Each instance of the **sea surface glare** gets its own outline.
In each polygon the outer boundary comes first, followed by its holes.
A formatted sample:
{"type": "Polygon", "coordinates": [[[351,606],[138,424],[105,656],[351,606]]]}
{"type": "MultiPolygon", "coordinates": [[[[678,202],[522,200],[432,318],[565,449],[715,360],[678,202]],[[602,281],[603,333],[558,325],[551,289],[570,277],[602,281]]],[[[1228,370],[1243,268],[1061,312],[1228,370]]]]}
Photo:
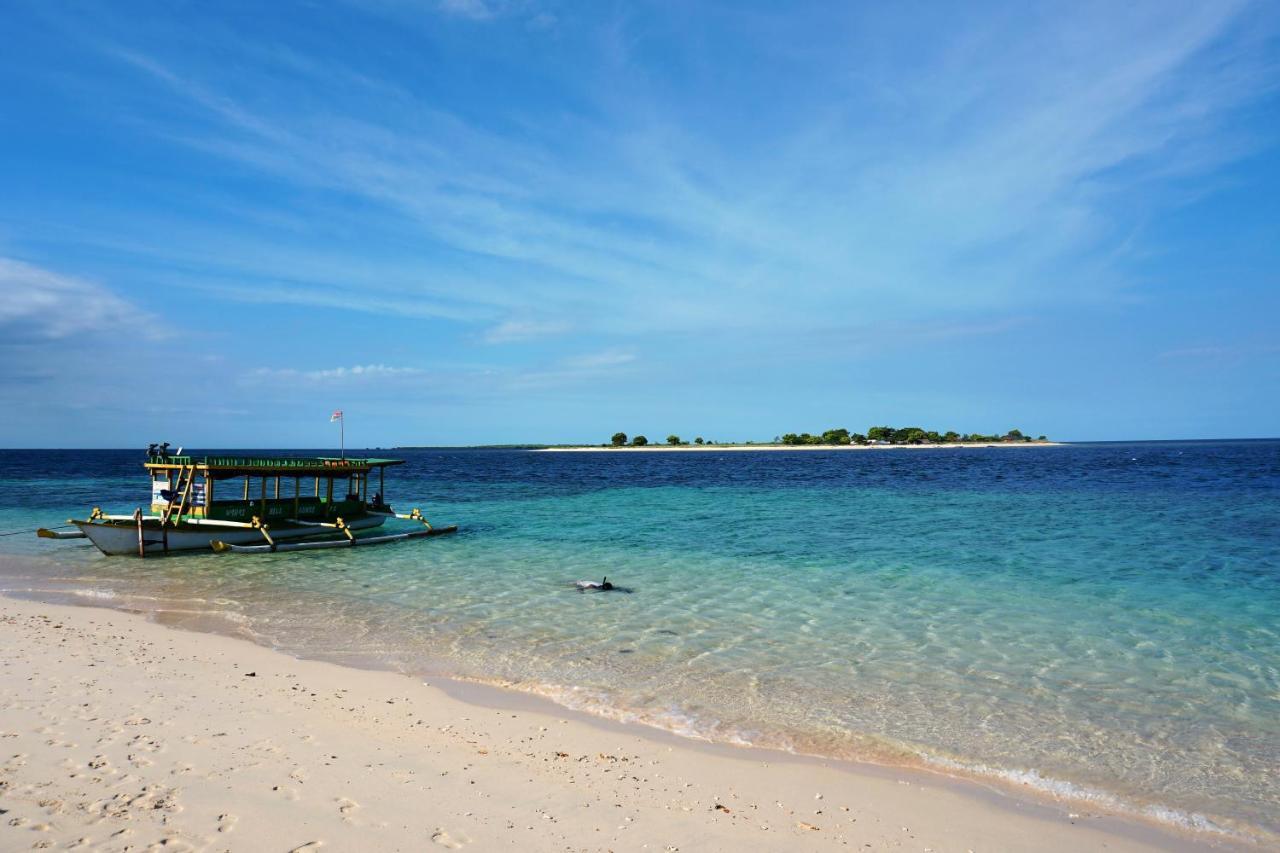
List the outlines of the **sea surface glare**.
{"type": "MultiPolygon", "coordinates": [[[[158,619],[237,633],[296,654],[426,675],[452,675],[514,686],[578,708],[706,738],[824,755],[943,766],[957,773],[997,777],[1211,831],[1280,834],[1280,441],[1240,441],[845,452],[555,453],[485,450],[403,451],[408,464],[387,471],[387,497],[402,512],[419,505],[431,522],[461,524],[458,536],[358,549],[265,555],[193,555],[145,560],[104,557],[84,540],[53,542],[26,535],[0,538],[0,551],[50,558],[4,565],[0,588],[11,594],[153,611],[158,619]],[[573,581],[606,577],[633,592],[578,592],[573,581]]],[[[0,531],[30,530],[90,511],[129,512],[149,499],[140,451],[0,451],[0,531]]]]}

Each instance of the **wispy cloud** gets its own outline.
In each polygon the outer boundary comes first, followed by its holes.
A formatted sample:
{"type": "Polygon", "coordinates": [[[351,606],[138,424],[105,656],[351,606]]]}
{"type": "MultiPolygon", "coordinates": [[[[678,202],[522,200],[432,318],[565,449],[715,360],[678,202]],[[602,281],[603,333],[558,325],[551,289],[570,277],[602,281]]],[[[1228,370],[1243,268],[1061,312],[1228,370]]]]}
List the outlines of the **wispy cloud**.
{"type": "Polygon", "coordinates": [[[1157,355],[1160,359],[1193,361],[1210,363],[1252,358],[1280,353],[1280,344],[1241,343],[1230,345],[1206,345],[1182,347],[1163,351],[1157,355]]]}
{"type": "Polygon", "coordinates": [[[387,366],[382,364],[369,364],[313,370],[302,370],[291,368],[256,368],[247,376],[250,382],[300,381],[310,383],[367,383],[382,380],[424,376],[428,372],[420,368],[387,366]]]}
{"type": "Polygon", "coordinates": [[[476,20],[486,20],[492,18],[495,14],[494,4],[485,0],[439,0],[439,9],[446,13],[476,20]]]}
{"type": "MultiPolygon", "coordinates": [[[[264,384],[287,396],[332,385],[368,401],[500,408],[521,400],[581,401],[585,415],[630,406],[739,411],[760,405],[759,382],[768,373],[783,395],[848,406],[849,357],[878,369],[856,372],[860,398],[914,402],[896,366],[969,356],[969,364],[1033,364],[1047,351],[1078,346],[1077,329],[1146,307],[1134,329],[1165,319],[1168,328],[1133,344],[1172,375],[1189,360],[1230,358],[1215,346],[1273,306],[1255,281],[1253,311],[1215,299],[1218,327],[1182,322],[1170,312],[1193,287],[1194,265],[1160,261],[1192,226],[1167,216],[1197,206],[1274,152],[1273,123],[1258,116],[1275,105],[1279,14],[1257,2],[1083,4],[1028,16],[985,4],[916,15],[889,4],[774,9],[726,5],[562,6],[534,0],[354,0],[335,11],[301,13],[286,0],[248,24],[213,7],[176,6],[136,21],[93,10],[15,12],[18,32],[1,66],[34,92],[11,107],[34,135],[5,138],[5,154],[40,181],[7,186],[0,210],[1,262],[3,343],[40,342],[40,358],[9,359],[9,385],[65,381],[88,362],[71,348],[93,338],[100,362],[205,365],[204,375],[244,377],[217,389],[234,408],[259,407],[264,384]],[[192,328],[166,342],[145,335],[187,319],[192,328]],[[79,129],[44,145],[48,127],[79,129]],[[670,378],[692,389],[677,401],[670,378]]],[[[1184,256],[1204,261],[1240,210],[1225,218],[1195,213],[1204,241],[1184,256]]],[[[100,380],[57,395],[106,404],[125,387],[100,380]]],[[[1275,261],[1256,248],[1239,269],[1265,269],[1275,261]]],[[[1025,376],[988,393],[1040,387],[1025,376]]],[[[1091,345],[1079,358],[1103,361],[1105,347],[1091,345]]],[[[988,399],[952,387],[957,401],[988,399]]]]}
{"type": "MultiPolygon", "coordinates": [[[[835,99],[827,112],[778,122],[765,140],[723,138],[684,126],[681,113],[699,91],[679,96],[638,68],[625,67],[589,95],[604,107],[597,116],[509,117],[527,128],[520,134],[498,133],[436,106],[407,102],[390,117],[346,101],[310,111],[282,104],[269,117],[222,90],[132,50],[113,49],[115,55],[223,124],[226,132],[189,136],[186,144],[302,187],[347,193],[387,207],[444,247],[505,264],[526,274],[505,296],[524,308],[549,307],[578,324],[623,332],[712,328],[725,324],[804,327],[820,304],[842,311],[926,310],[947,287],[951,304],[971,311],[1003,305],[1093,299],[1127,283],[1106,252],[1131,232],[1109,219],[1107,195],[1162,170],[1207,168],[1205,139],[1225,112],[1266,90],[1272,80],[1243,75],[1254,56],[1241,49],[1190,67],[1235,21],[1240,4],[1220,2],[1184,15],[1082,14],[1078,21],[1046,21],[1019,32],[1013,49],[1001,28],[963,28],[936,57],[911,70],[857,69],[911,109],[835,99]],[[620,81],[630,108],[613,96],[620,81]]],[[[824,42],[804,58],[808,74],[850,74],[848,52],[826,54],[824,42]]],[[[537,333],[531,321],[506,320],[480,334],[488,343],[537,333]]],[[[456,0],[442,9],[478,19],[501,9],[480,0],[456,0]]],[[[289,301],[333,303],[322,291],[289,290],[289,301]]],[[[437,306],[437,315],[461,317],[465,310],[437,306]]],[[[1239,146],[1224,146],[1216,157],[1238,155],[1239,146]]],[[[253,78],[216,83],[243,89],[253,78]]]]}
{"type": "Polygon", "coordinates": [[[531,29],[546,29],[554,26],[558,19],[556,15],[537,0],[438,0],[436,7],[443,14],[479,22],[486,22],[509,16],[517,17],[527,22],[531,29]]]}
{"type": "Polygon", "coordinates": [[[564,321],[550,320],[519,320],[511,319],[502,322],[485,331],[483,337],[486,343],[496,344],[526,341],[538,338],[561,335],[569,331],[571,326],[564,321]]]}
{"type": "Polygon", "coordinates": [[[610,349],[566,357],[548,366],[523,368],[504,372],[497,377],[500,386],[516,392],[521,392],[557,388],[579,388],[597,386],[605,382],[616,384],[629,378],[638,362],[638,356],[634,352],[621,349],[610,349]]]}
{"type": "Polygon", "coordinates": [[[602,351],[570,357],[564,360],[564,366],[574,370],[591,371],[604,368],[611,368],[632,363],[637,360],[637,355],[631,351],[616,349],[610,349],[602,351]]]}
{"type": "Polygon", "coordinates": [[[76,336],[125,333],[153,337],[158,336],[158,325],[150,313],[116,295],[101,284],[53,272],[15,259],[0,257],[0,290],[4,295],[0,300],[0,342],[7,344],[57,340],[76,336]]]}

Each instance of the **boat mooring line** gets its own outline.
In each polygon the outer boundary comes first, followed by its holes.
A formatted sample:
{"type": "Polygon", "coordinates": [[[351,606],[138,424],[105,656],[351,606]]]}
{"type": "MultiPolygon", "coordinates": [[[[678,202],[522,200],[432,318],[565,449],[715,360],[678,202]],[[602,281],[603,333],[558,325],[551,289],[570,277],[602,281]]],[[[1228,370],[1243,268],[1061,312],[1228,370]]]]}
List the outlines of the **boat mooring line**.
{"type": "MultiPolygon", "coordinates": [[[[22,530],[0,533],[0,537],[36,533],[38,529],[34,529],[30,530],[22,530]]],[[[44,529],[57,529],[72,526],[68,524],[64,524],[46,528],[44,529]]]]}

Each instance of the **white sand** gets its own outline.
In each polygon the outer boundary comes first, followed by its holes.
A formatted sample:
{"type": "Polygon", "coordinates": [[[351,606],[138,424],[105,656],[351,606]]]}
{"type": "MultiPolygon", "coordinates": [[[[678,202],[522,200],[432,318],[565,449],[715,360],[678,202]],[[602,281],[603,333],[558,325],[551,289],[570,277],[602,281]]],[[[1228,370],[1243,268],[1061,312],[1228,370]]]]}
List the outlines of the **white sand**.
{"type": "Polygon", "coordinates": [[[99,850],[423,850],[449,848],[541,850],[752,850],[899,849],[928,851],[1192,849],[1209,842],[1065,805],[1036,803],[934,775],[797,758],[767,751],[701,745],[639,727],[591,721],[516,694],[451,685],[449,692],[400,675],[298,660],[239,639],[172,629],[126,612],[0,599],[0,851],[80,847],[99,850]]]}
{"type": "Polygon", "coordinates": [[[662,444],[611,446],[563,446],[536,448],[535,452],[688,452],[721,451],[892,451],[928,450],[1045,447],[1060,447],[1065,445],[1059,442],[1034,442],[984,443],[944,443],[916,445],[798,445],[759,444],[673,445],[662,444]]]}

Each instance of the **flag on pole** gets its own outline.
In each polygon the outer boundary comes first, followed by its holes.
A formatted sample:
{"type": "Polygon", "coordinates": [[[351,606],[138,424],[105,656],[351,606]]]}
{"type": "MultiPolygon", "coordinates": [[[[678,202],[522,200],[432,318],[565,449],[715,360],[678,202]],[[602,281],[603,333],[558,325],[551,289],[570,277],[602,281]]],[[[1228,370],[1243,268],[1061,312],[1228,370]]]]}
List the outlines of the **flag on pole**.
{"type": "Polygon", "coordinates": [[[343,414],[342,410],[335,410],[332,414],[330,420],[331,422],[338,421],[343,419],[343,414]]]}

